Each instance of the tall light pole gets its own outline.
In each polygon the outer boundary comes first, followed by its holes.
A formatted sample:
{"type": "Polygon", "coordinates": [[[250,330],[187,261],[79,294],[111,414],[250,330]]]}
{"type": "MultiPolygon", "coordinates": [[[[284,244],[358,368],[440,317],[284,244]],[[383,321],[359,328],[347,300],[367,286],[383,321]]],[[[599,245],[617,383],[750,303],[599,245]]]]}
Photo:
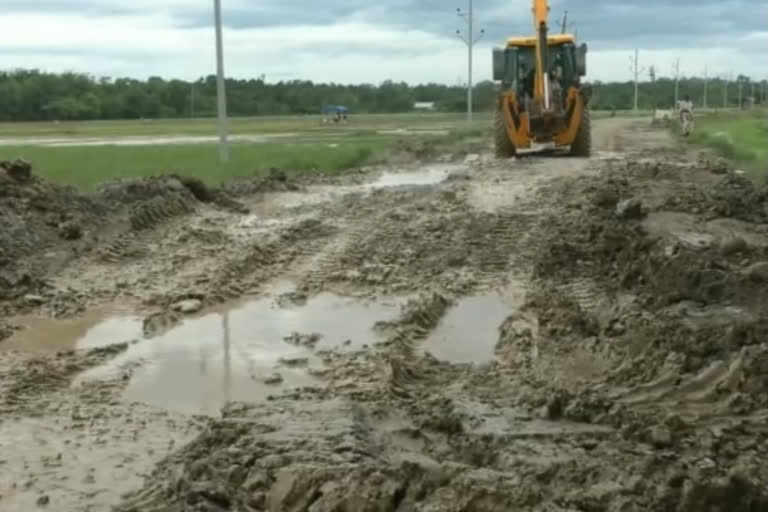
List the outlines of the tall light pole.
{"type": "Polygon", "coordinates": [[[677,106],[679,99],[679,80],[680,66],[680,62],[679,58],[677,58],[674,65],[675,75],[675,105],[677,106]]]}
{"type": "Polygon", "coordinates": [[[469,8],[468,13],[462,12],[460,8],[457,8],[457,15],[462,18],[467,22],[467,29],[468,33],[467,37],[463,37],[461,30],[457,28],[456,35],[468,46],[468,71],[467,94],[467,121],[472,122],[472,71],[473,49],[475,43],[481,39],[484,33],[484,29],[481,29],[477,38],[474,38],[473,31],[473,0],[469,0],[469,8]]]}
{"type": "Polygon", "coordinates": [[[738,90],[738,106],[739,110],[743,110],[743,81],[737,78],[738,90]]]}
{"type": "Polygon", "coordinates": [[[636,47],[634,54],[634,58],[630,56],[631,67],[630,68],[634,76],[634,110],[637,111],[638,109],[639,87],[639,75],[645,71],[645,68],[640,69],[639,64],[639,51],[636,47]]]}
{"type": "Polygon", "coordinates": [[[219,138],[219,157],[221,163],[226,163],[229,158],[227,144],[227,125],[226,96],[224,75],[223,52],[222,20],[221,17],[221,5],[220,0],[214,0],[214,8],[216,35],[217,75],[218,124],[219,138]]]}

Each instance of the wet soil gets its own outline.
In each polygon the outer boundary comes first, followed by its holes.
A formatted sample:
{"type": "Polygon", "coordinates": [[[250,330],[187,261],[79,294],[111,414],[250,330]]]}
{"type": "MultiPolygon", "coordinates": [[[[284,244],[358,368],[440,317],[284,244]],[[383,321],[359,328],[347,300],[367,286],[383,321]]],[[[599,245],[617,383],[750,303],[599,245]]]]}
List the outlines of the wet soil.
{"type": "Polygon", "coordinates": [[[295,179],[276,173],[265,179],[243,180],[214,189],[176,177],[112,183],[87,196],[28,176],[0,176],[0,306],[0,440],[0,510],[31,509],[149,511],[670,511],[768,510],[768,212],[768,193],[717,161],[692,154],[644,122],[613,119],[595,122],[596,154],[588,159],[530,155],[509,162],[494,161],[487,147],[470,156],[404,143],[398,163],[342,177],[295,179]]]}

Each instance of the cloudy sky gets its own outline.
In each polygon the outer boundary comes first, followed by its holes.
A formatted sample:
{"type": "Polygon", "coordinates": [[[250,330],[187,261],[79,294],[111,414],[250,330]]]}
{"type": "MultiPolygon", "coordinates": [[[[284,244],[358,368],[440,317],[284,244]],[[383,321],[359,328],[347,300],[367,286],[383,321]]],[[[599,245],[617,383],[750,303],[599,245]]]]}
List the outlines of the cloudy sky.
{"type": "MultiPolygon", "coordinates": [[[[225,66],[228,76],[254,77],[264,73],[269,81],[296,79],[374,84],[388,78],[413,82],[464,83],[467,75],[466,47],[456,36],[456,29],[467,25],[456,13],[457,6],[466,9],[468,0],[222,0],[224,24],[225,66]]],[[[129,76],[143,78],[154,75],[192,79],[215,72],[215,62],[212,0],[0,0],[0,68],[26,67],[55,71],[73,70],[101,76],[129,76]]],[[[625,80],[631,78],[629,58],[635,47],[640,48],[640,66],[656,66],[658,76],[672,75],[675,58],[680,58],[682,75],[701,75],[707,66],[710,76],[741,72],[760,79],[768,78],[768,10],[765,0],[551,0],[553,30],[566,8],[581,41],[589,43],[588,78],[594,80],[625,80]]],[[[530,0],[474,0],[476,27],[485,29],[485,35],[475,47],[474,81],[490,78],[490,50],[507,36],[531,32],[530,0]]]]}

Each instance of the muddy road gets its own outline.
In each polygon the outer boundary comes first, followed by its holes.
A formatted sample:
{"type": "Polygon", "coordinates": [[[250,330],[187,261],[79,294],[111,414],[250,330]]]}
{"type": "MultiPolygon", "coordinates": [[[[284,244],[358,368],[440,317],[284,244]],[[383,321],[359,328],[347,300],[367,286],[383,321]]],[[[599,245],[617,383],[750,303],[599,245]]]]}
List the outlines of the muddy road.
{"type": "Polygon", "coordinates": [[[720,161],[688,151],[645,122],[613,119],[595,122],[595,155],[589,159],[529,156],[508,162],[494,161],[487,146],[470,153],[404,142],[390,164],[338,177],[289,178],[279,173],[210,189],[197,182],[173,177],[107,184],[88,197],[29,175],[21,165],[0,173],[0,499],[0,510],[145,511],[553,511],[768,511],[768,193],[720,161]]]}

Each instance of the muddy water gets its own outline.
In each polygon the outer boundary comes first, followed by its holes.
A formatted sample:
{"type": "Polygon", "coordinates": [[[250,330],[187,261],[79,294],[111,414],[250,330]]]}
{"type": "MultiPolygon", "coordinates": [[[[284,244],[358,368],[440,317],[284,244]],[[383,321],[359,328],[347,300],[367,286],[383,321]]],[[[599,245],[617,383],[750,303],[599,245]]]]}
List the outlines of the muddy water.
{"type": "MultiPolygon", "coordinates": [[[[107,364],[90,370],[78,378],[76,382],[93,379],[113,378],[127,372],[131,375],[124,396],[127,400],[141,402],[180,412],[214,414],[229,400],[256,401],[284,389],[321,384],[312,375],[312,369],[323,366],[315,350],[337,348],[360,348],[379,339],[373,328],[376,322],[394,320],[400,312],[399,301],[364,303],[328,294],[321,294],[309,300],[301,307],[279,307],[269,298],[252,301],[224,311],[188,319],[177,327],[158,337],[140,340],[107,364]]],[[[91,327],[88,335],[67,343],[78,347],[104,345],[133,338],[136,325],[119,318],[108,318],[91,327]],[[105,336],[99,339],[92,333],[100,333],[105,336]]]]}
{"type": "Polygon", "coordinates": [[[142,319],[122,308],[108,307],[89,310],[85,315],[70,319],[58,319],[30,315],[13,318],[13,323],[23,328],[0,345],[3,350],[53,351],[78,348],[87,349],[140,339],[142,335],[142,319]]]}
{"type": "Polygon", "coordinates": [[[494,359],[494,350],[499,338],[499,327],[512,311],[512,305],[500,295],[491,294],[463,299],[450,309],[423,345],[423,349],[439,359],[457,363],[484,363],[494,359]]]}
{"type": "Polygon", "coordinates": [[[367,185],[367,188],[379,188],[409,186],[426,186],[435,185],[444,181],[452,174],[465,171],[466,167],[462,165],[434,165],[420,168],[418,171],[393,173],[394,172],[387,172],[383,174],[375,181],[367,185]]]}
{"type": "MultiPolygon", "coordinates": [[[[214,143],[218,138],[211,136],[169,135],[171,136],[142,136],[120,137],[40,137],[22,138],[16,137],[0,138],[0,146],[15,145],[28,145],[54,147],[108,146],[148,146],[173,144],[184,145],[214,143]]],[[[270,134],[243,134],[230,136],[230,140],[234,142],[251,143],[265,143],[274,139],[295,138],[298,133],[272,133],[270,134]]]]}

